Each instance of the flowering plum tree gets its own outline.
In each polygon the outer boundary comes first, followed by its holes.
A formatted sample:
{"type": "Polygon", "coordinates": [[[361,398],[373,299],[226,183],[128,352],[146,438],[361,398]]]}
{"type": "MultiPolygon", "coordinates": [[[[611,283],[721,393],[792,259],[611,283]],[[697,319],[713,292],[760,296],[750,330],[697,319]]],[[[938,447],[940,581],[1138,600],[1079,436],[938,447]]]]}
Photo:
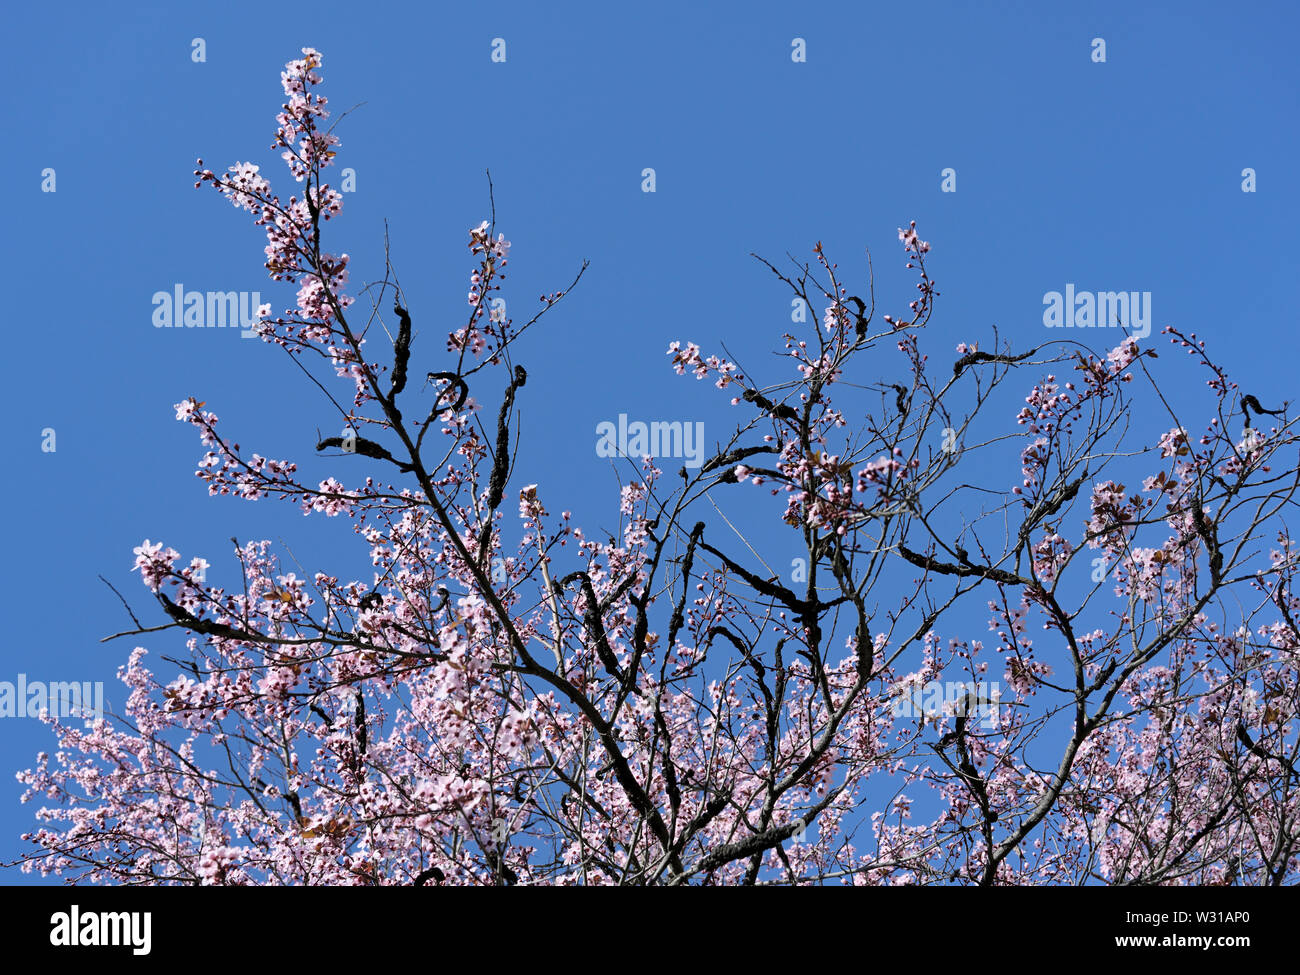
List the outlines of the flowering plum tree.
{"type": "Polygon", "coordinates": [[[316,449],[340,448],[337,477],[303,484],[293,462],[245,453],[194,398],[175,405],[207,449],[197,469],[210,494],[280,500],[353,525],[374,566],[369,579],[285,572],[268,542],[235,543],[239,587],[208,586],[205,562],[146,539],[134,562],[164,621],[129,633],[188,632],[187,653],[163,676],[138,645],[120,674],[130,692],[122,714],[82,723],[52,718],[60,749],[20,776],[28,799],[44,800],[25,867],[89,882],[181,884],[1278,884],[1296,882],[1300,776],[1296,741],[1299,555],[1284,522],[1297,488],[1294,423],[1244,397],[1194,334],[1164,330],[1208,382],[1173,405],[1161,393],[1155,352],[1130,337],[1102,356],[1067,341],[1016,352],[997,339],[936,360],[921,347],[938,295],[915,224],[899,233],[919,289],[907,315],[877,317],[872,282],[855,296],[819,244],[810,263],[770,271],[824,319],[784,338],[791,373],[764,384],[690,342],[668,348],[676,372],[714,381],[742,418],[733,437],[697,470],[664,473],[647,457],[621,491],[619,536],[592,540],[514,467],[510,451],[528,375],[514,359],[515,342],[566,295],[553,291],[523,324],[498,310],[510,249],[493,216],[471,230],[467,322],[446,336],[447,367],[411,385],[412,320],[391,266],[368,294],[371,312],[353,317],[349,256],[323,250],[323,226],[344,204],[324,178],[339,146],[319,91],[321,54],[307,49],[285,68],[276,143],[301,191],[284,201],[251,163],[195,175],[265,228],[267,271],[299,286],[296,307],[277,317],[263,304],[259,333],[296,360],[324,358],[350,393],[333,402],[346,429],[316,449]],[[800,544],[805,572],[789,586],[692,513],[727,491],[776,496],[769,530],[800,544]],[[860,422],[838,402],[871,382],[862,361],[894,373],[860,422]],[[348,485],[349,453],[389,464],[399,488],[370,478],[348,485]],[[505,388],[491,432],[475,392],[505,388]],[[929,689],[954,679],[963,692],[932,697],[929,689]],[[1132,429],[1156,416],[1157,433],[1132,429]]]}

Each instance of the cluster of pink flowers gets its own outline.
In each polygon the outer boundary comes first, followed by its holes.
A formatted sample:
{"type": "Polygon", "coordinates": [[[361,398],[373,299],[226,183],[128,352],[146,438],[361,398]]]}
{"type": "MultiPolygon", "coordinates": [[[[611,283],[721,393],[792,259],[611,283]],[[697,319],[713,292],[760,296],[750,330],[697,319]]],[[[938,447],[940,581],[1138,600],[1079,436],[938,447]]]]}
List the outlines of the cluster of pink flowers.
{"type": "Polygon", "coordinates": [[[703,359],[700,355],[700,347],[694,343],[688,343],[684,349],[679,341],[674,341],[669,346],[667,352],[672,358],[672,365],[677,375],[683,375],[688,368],[692,369],[696,379],[706,379],[712,372],[716,377],[716,388],[726,388],[730,383],[745,379],[743,374],[739,373],[733,363],[713,355],[703,359]]]}
{"type": "Polygon", "coordinates": [[[318,128],[327,117],[326,98],[313,91],[311,86],[320,84],[321,55],[312,48],[303,48],[303,58],[289,63],[281,78],[287,101],[278,115],[275,145],[283,149],[282,156],[296,181],[306,182],[301,199],[293,195],[286,203],[273,193],[270,183],[253,163],[236,163],[221,177],[209,169],[196,169],[196,187],[208,183],[235,206],[252,214],[257,225],[266,227],[266,266],[273,280],[300,283],[294,317],[302,320],[270,319],[270,305],[259,308],[263,336],[287,344],[328,341],[334,332],[331,325],[338,313],[354,300],[344,292],[348,279],[348,254],[317,253],[318,219],[328,220],[342,211],[343,195],[320,180],[320,170],[333,162],[339,139],[318,128]],[[277,327],[298,326],[289,336],[277,334],[277,327]]]}

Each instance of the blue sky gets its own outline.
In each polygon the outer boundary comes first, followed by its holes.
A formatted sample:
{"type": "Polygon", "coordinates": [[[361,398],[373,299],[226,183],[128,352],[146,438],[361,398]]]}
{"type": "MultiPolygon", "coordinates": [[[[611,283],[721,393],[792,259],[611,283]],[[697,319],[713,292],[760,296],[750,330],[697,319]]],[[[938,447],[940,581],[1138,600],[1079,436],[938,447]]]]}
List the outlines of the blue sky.
{"type": "MultiPolygon", "coordinates": [[[[231,329],[155,329],[151,296],[174,289],[256,291],[278,308],[292,304],[294,290],[266,279],[261,230],[191,177],[196,156],[215,170],[253,160],[286,196],[289,176],[270,148],[282,64],[310,45],[324,53],[324,92],[342,121],[339,165],[357,172],[342,217],[327,224],[326,247],[350,253],[354,283],[382,276],[384,222],[418,331],[414,363],[436,369],[443,332],[465,317],[468,229],[487,216],[486,168],[493,172],[499,229],[513,242],[506,296],[529,307],[538,294],[566,286],[585,258],[592,263],[580,286],[519,349],[529,373],[517,481],[540,483],[551,512],[569,508],[590,533],[617,524],[617,482],[594,450],[597,423],[628,416],[702,422],[721,437],[737,419],[713,385],[674,376],[663,353],[673,339],[730,349],[770,379],[783,376],[766,357],[789,326],[790,296],[749,254],[807,259],[819,239],[850,281],[865,288],[863,248],[872,249],[880,311],[903,312],[914,291],[895,230],[916,219],[941,294],[927,342],[946,355],[958,341],[990,342],[992,325],[1020,349],[1045,341],[1043,294],[1062,289],[1151,291],[1154,330],[1171,323],[1204,336],[1235,378],[1270,402],[1294,397],[1298,168],[1296,6],[1174,3],[1007,4],[505,4],[263,4],[237,18],[222,4],[29,4],[9,11],[0,76],[7,128],[0,178],[9,189],[2,244],[8,290],[9,380],[3,385],[7,534],[1,679],[105,681],[110,705],[122,705],[114,673],[137,641],[157,656],[180,648],[179,636],[99,642],[130,623],[100,573],[149,614],[130,551],[146,537],[211,561],[213,582],[227,579],[230,537],[282,540],[306,567],[369,579],[369,561],[342,520],[308,519],[282,504],[210,498],[192,473],[203,450],[171,405],[195,395],[249,451],[298,461],[306,475],[349,474],[312,455],[317,429],[338,425],[280,353],[231,329]],[[941,193],[941,171],[955,169],[957,192],[941,193]],[[656,192],[642,193],[642,168],[656,169],[656,192]],[[1256,170],[1257,193],[1241,192],[1244,168],[1256,170]],[[791,61],[792,39],[806,40],[807,62],[791,61]],[[57,451],[41,451],[44,429],[56,430],[57,451]],[[1096,37],[1106,40],[1106,63],[1090,58],[1096,37]],[[506,40],[506,62],[491,62],[496,37],[506,40]],[[191,60],[193,38],[205,40],[206,61],[191,60]],[[41,191],[45,169],[55,170],[55,192],[41,191]]],[[[35,719],[0,720],[0,861],[14,858],[32,821],[13,776],[54,740],[35,719]]]]}

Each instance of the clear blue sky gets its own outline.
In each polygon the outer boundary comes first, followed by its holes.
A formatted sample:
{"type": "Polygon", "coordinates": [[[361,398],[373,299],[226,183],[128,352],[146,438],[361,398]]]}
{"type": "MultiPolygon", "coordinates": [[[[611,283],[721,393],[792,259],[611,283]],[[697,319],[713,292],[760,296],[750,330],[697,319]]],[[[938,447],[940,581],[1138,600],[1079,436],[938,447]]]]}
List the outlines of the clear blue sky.
{"type": "MultiPolygon", "coordinates": [[[[590,533],[617,523],[616,481],[594,449],[596,424],[619,416],[704,421],[711,441],[736,421],[718,390],[671,374],[663,350],[676,339],[762,363],[789,323],[790,296],[748,253],[808,258],[817,239],[860,287],[864,246],[873,250],[881,311],[902,312],[913,293],[895,230],[915,218],[940,289],[930,349],[991,338],[991,325],[1022,349],[1045,340],[1043,294],[1060,289],[1151,291],[1155,330],[1170,323],[1206,336],[1236,378],[1272,401],[1294,397],[1298,188],[1296,5],[1191,3],[411,4],[24,4],[7,11],[0,72],[5,121],[3,251],[9,306],[4,410],[6,547],[1,679],[106,681],[111,705],[123,704],[114,673],[137,641],[151,648],[151,663],[181,646],[179,635],[99,643],[130,623],[101,573],[156,622],[130,551],[146,537],[213,562],[213,581],[229,581],[229,537],[283,539],[307,569],[369,579],[369,562],[342,520],[309,520],[282,504],[211,499],[192,473],[202,451],[191,427],[175,421],[172,404],[194,394],[248,451],[298,461],[307,476],[350,473],[312,457],[317,430],[337,435],[332,415],[276,350],[229,329],[154,329],[152,295],[173,289],[258,291],[279,309],[292,303],[293,289],[270,282],[261,266],[264,237],[246,216],[192,183],[195,157],[214,170],[251,159],[287,197],[288,176],[270,147],[282,64],[310,45],[324,53],[325,93],[335,112],[364,103],[342,123],[339,165],[356,169],[357,188],[326,232],[327,247],[351,254],[354,283],[381,276],[383,222],[419,330],[413,370],[436,368],[442,333],[465,318],[466,230],[487,216],[486,167],[494,177],[499,227],[513,243],[507,298],[524,303],[567,284],[585,257],[592,265],[580,287],[521,348],[525,437],[516,479],[541,483],[551,512],[569,508],[590,533]],[[957,193],[940,192],[943,168],[956,169],[957,193]],[[641,192],[642,168],[656,169],[657,192],[641,192]],[[807,63],[791,62],[793,38],[806,39],[807,63]],[[57,452],[41,452],[42,429],[57,431],[57,452]],[[1257,171],[1258,192],[1240,190],[1245,167],[1257,171]],[[1091,61],[1092,38],[1106,40],[1106,63],[1091,61]],[[490,61],[494,37],[506,40],[506,63],[490,61]],[[41,192],[44,169],[55,169],[57,192],[41,192]],[[206,62],[191,61],[193,38],[206,41],[206,62]]],[[[33,819],[12,776],[54,741],[37,720],[0,719],[0,860],[14,858],[33,819]]]]}

